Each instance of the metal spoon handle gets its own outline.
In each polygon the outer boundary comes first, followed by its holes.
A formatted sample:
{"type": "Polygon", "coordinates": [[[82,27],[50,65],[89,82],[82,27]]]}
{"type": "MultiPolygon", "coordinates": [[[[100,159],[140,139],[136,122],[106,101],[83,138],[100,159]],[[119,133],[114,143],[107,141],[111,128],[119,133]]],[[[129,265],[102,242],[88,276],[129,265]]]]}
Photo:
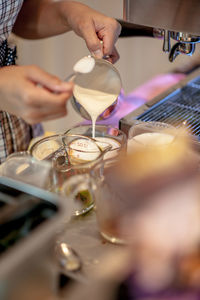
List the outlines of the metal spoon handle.
{"type": "Polygon", "coordinates": [[[63,80],[66,81],[64,82],[73,81],[74,78],[76,74],[75,72],[73,73],[72,73],[63,80]]]}

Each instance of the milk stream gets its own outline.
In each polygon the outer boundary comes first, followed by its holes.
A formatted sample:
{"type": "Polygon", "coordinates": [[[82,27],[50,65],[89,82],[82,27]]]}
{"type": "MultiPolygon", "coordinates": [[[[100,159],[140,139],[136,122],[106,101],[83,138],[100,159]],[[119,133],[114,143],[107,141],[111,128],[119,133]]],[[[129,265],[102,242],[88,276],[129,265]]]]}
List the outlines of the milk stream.
{"type": "Polygon", "coordinates": [[[119,94],[111,94],[96,90],[84,88],[78,85],[74,85],[74,95],[75,97],[88,113],[90,115],[92,122],[92,137],[95,138],[95,127],[96,121],[99,115],[107,108],[117,99],[118,95],[119,94]]]}

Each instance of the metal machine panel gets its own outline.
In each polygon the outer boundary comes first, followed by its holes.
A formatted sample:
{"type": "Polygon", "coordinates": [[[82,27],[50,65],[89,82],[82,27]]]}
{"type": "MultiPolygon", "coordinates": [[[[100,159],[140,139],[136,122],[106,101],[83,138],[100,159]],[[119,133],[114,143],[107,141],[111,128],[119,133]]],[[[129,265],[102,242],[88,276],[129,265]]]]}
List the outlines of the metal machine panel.
{"type": "Polygon", "coordinates": [[[129,22],[141,25],[149,26],[151,27],[165,29],[172,31],[178,31],[185,32],[196,35],[200,35],[200,17],[199,19],[200,11],[200,0],[136,0],[124,0],[124,19],[129,22]]]}

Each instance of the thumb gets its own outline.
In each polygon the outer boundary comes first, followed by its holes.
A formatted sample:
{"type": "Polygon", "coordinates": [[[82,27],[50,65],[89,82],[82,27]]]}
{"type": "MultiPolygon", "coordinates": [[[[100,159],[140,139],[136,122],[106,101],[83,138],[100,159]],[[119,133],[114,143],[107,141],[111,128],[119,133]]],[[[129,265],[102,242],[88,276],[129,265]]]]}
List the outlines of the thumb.
{"type": "Polygon", "coordinates": [[[73,85],[73,83],[69,82],[64,82],[60,80],[57,76],[52,75],[48,73],[36,66],[27,66],[27,75],[28,79],[32,81],[37,84],[41,85],[49,90],[53,92],[59,93],[60,92],[67,92],[72,91],[73,85]]]}
{"type": "Polygon", "coordinates": [[[96,31],[93,22],[88,22],[81,31],[82,35],[91,54],[98,58],[102,58],[103,56],[103,48],[101,42],[98,37],[96,33],[96,31]]]}

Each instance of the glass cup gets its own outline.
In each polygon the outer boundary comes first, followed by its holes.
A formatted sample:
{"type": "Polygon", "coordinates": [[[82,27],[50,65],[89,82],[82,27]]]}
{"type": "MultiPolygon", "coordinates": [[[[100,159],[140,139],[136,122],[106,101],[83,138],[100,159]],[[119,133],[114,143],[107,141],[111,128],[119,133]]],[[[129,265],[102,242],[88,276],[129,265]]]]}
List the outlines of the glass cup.
{"type": "MultiPolygon", "coordinates": [[[[198,186],[199,178],[198,174],[197,157],[190,152],[190,146],[184,136],[178,135],[175,129],[175,138],[173,142],[158,147],[154,146],[138,148],[129,155],[122,157],[120,162],[113,158],[109,167],[105,167],[106,161],[102,160],[95,165],[92,172],[75,176],[64,183],[63,189],[69,193],[72,199],[83,186],[93,194],[94,194],[97,219],[100,233],[106,240],[113,243],[124,244],[131,242],[135,243],[135,237],[141,242],[140,229],[148,223],[150,218],[150,224],[159,230],[158,223],[153,221],[157,219],[164,222],[163,226],[169,226],[170,220],[170,214],[173,215],[173,222],[176,222],[176,214],[179,213],[184,216],[187,209],[191,204],[190,197],[194,200],[194,215],[196,219],[197,206],[199,205],[199,190],[198,186]],[[183,215],[181,201],[185,206],[183,215]],[[168,215],[168,221],[165,220],[165,214],[168,215]],[[103,169],[103,172],[98,171],[103,169]]],[[[149,227],[145,227],[145,238],[151,241],[151,234],[153,237],[153,232],[148,236],[149,227]]],[[[170,238],[171,233],[168,232],[170,238]]],[[[162,230],[167,230],[167,227],[162,230]]]]}
{"type": "Polygon", "coordinates": [[[39,161],[30,156],[28,152],[24,151],[22,152],[16,152],[9,155],[6,160],[0,167],[0,175],[14,179],[18,181],[21,181],[28,184],[33,185],[37,187],[45,189],[47,187],[48,183],[49,174],[51,173],[51,164],[46,161],[39,161]]]}
{"type": "Polygon", "coordinates": [[[127,149],[128,153],[135,149],[139,147],[149,147],[153,146],[154,147],[166,145],[170,143],[174,140],[174,132],[175,128],[171,125],[165,123],[159,122],[149,122],[135,121],[135,124],[130,128],[128,136],[127,149]],[[170,133],[173,131],[173,134],[170,133]]]}
{"type": "Polygon", "coordinates": [[[64,183],[63,188],[64,193],[68,195],[75,200],[78,192],[83,189],[88,191],[94,197],[95,201],[95,209],[99,231],[103,238],[112,243],[122,244],[126,243],[124,239],[120,234],[119,227],[120,221],[122,214],[123,203],[120,199],[117,193],[115,193],[115,189],[111,188],[110,187],[106,179],[106,174],[110,172],[108,171],[119,161],[115,158],[111,158],[109,166],[107,165],[107,161],[103,160],[99,161],[93,166],[92,170],[86,174],[79,174],[75,176],[71,177],[64,183]]]}
{"type": "MultiPolygon", "coordinates": [[[[71,194],[65,189],[63,187],[68,180],[75,175],[91,173],[96,163],[102,160],[104,155],[111,147],[106,143],[103,151],[93,139],[79,135],[59,135],[59,134],[44,138],[37,142],[31,147],[30,152],[33,157],[39,160],[47,160],[51,162],[52,168],[52,173],[50,177],[49,185],[48,189],[52,192],[58,193],[65,197],[71,194]]],[[[94,199],[92,194],[86,188],[85,190],[82,184],[82,188],[74,198],[74,215],[80,215],[85,213],[94,207],[94,199]]]]}
{"type": "MultiPolygon", "coordinates": [[[[127,143],[127,139],[125,133],[118,129],[110,126],[102,125],[96,125],[95,128],[95,139],[94,139],[98,146],[103,150],[108,146],[111,146],[109,150],[105,153],[104,158],[107,162],[107,165],[110,159],[116,157],[123,152],[126,152],[127,143]]],[[[75,134],[79,134],[83,136],[92,138],[92,129],[91,125],[82,125],[71,128],[64,134],[68,135],[75,134]]]]}

